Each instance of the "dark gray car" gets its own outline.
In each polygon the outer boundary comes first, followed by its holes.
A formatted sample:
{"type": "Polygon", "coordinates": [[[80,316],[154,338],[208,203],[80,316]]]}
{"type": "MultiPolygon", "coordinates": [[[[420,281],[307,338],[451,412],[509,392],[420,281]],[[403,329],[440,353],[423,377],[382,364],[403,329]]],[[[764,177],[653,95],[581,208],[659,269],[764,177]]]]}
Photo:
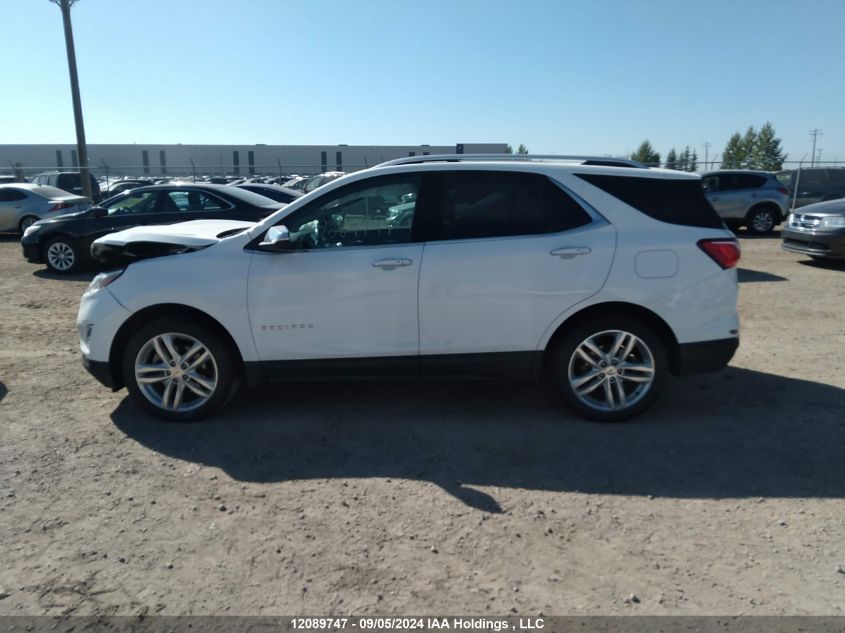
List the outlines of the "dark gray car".
{"type": "Polygon", "coordinates": [[[807,205],[789,216],[786,227],[782,230],[782,249],[805,254],[814,259],[845,259],[845,199],[841,199],[807,205]]]}
{"type": "Polygon", "coordinates": [[[706,196],[726,224],[733,228],[744,226],[752,233],[763,234],[771,232],[775,226],[786,218],[789,208],[789,199],[788,192],[784,185],[776,179],[774,174],[762,171],[740,170],[720,170],[703,174],[702,183],[706,196]]]}
{"type": "Polygon", "coordinates": [[[789,190],[790,200],[794,200],[795,208],[802,207],[813,203],[839,199],[845,197],[845,168],[841,167],[823,168],[811,167],[798,170],[787,170],[780,172],[775,177],[789,190]],[[797,194],[795,190],[796,183],[798,188],[797,194]]]}

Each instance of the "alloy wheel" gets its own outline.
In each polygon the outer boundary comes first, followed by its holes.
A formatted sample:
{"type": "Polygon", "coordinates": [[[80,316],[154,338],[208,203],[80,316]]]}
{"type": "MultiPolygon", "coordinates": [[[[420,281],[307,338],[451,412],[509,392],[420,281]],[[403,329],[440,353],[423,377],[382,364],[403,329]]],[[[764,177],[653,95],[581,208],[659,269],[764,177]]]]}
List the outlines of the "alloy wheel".
{"type": "Polygon", "coordinates": [[[74,265],[76,260],[76,256],[71,246],[64,242],[54,242],[47,248],[47,255],[48,263],[55,269],[62,272],[70,270],[74,265]]]}
{"type": "Polygon", "coordinates": [[[206,403],[214,395],[218,384],[219,374],[216,360],[207,346],[191,335],[170,332],[156,335],[144,344],[139,351],[134,362],[135,379],[140,391],[149,402],[161,409],[172,412],[186,412],[194,410],[206,403]]]}
{"type": "Polygon", "coordinates": [[[758,211],[752,219],[752,227],[755,232],[760,233],[766,233],[772,230],[774,226],[774,218],[770,211],[758,211]]]}
{"type": "Polygon", "coordinates": [[[633,406],[641,400],[650,389],[655,378],[655,364],[652,352],[643,340],[632,333],[621,330],[607,330],[590,335],[577,346],[571,356],[568,366],[568,379],[573,393],[585,405],[595,410],[607,412],[621,411],[633,406]]]}

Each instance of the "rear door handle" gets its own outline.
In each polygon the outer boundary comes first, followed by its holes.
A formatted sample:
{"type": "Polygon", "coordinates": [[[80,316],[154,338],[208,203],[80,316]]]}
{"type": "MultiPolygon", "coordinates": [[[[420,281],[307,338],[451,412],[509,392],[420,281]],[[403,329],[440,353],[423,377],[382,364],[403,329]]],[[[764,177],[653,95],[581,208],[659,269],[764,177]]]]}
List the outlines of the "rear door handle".
{"type": "Polygon", "coordinates": [[[591,253],[591,249],[587,247],[563,247],[551,251],[550,254],[556,256],[567,259],[582,255],[586,255],[591,253]]]}
{"type": "Polygon", "coordinates": [[[385,269],[390,269],[400,267],[408,266],[412,264],[412,260],[408,259],[400,258],[395,258],[391,259],[385,259],[374,261],[371,266],[382,268],[385,269]]]}

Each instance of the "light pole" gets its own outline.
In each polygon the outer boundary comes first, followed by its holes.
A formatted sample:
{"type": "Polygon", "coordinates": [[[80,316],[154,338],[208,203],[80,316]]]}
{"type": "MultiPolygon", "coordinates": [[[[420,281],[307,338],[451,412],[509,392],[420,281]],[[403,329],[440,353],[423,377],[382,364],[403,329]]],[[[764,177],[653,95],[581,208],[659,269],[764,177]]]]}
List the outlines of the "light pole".
{"type": "Polygon", "coordinates": [[[798,190],[800,182],[801,170],[803,163],[808,153],[805,153],[801,160],[800,160],[793,187],[792,205],[790,210],[794,213],[796,205],[798,190]]]}
{"type": "Polygon", "coordinates": [[[87,199],[92,200],[92,193],[89,172],[87,152],[80,96],[70,11],[71,7],[77,0],[49,0],[58,5],[62,13],[67,56],[71,87],[77,142],[77,147],[82,193],[87,199]]]}

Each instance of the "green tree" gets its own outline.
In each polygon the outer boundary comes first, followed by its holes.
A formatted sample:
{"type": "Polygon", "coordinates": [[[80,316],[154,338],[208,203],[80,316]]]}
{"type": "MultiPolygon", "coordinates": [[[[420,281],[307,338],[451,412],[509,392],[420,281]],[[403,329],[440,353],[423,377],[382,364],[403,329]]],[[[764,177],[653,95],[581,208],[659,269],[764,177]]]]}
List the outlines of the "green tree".
{"type": "Polygon", "coordinates": [[[509,144],[507,144],[505,150],[504,154],[513,154],[513,147],[509,144]]]}
{"type": "Polygon", "coordinates": [[[676,151],[673,146],[667,155],[665,166],[665,168],[670,169],[677,169],[677,156],[676,151]]]}
{"type": "Polygon", "coordinates": [[[757,145],[757,134],[753,126],[749,126],[741,141],[741,156],[739,168],[753,168],[753,159],[757,145]]]}
{"type": "Polygon", "coordinates": [[[524,144],[520,144],[517,149],[517,154],[524,155],[529,153],[528,149],[524,144]]]}
{"type": "Polygon", "coordinates": [[[697,172],[698,161],[698,157],[697,152],[693,149],[689,162],[688,167],[688,171],[693,172],[697,172]]]}
{"type": "Polygon", "coordinates": [[[689,171],[690,157],[691,159],[689,146],[686,146],[683,152],[680,154],[678,162],[678,169],[684,171],[689,171]]]}
{"type": "Polygon", "coordinates": [[[781,170],[786,156],[782,151],[781,146],[781,140],[775,134],[774,128],[770,122],[766,122],[761,128],[757,136],[752,158],[753,168],[769,171],[776,171],[781,170]]]}
{"type": "Polygon", "coordinates": [[[743,159],[743,153],[742,138],[739,132],[735,132],[730,138],[723,151],[721,169],[732,169],[740,167],[743,159]]]}
{"type": "Polygon", "coordinates": [[[636,151],[631,155],[631,159],[649,166],[659,166],[661,157],[659,153],[655,151],[648,140],[644,140],[636,151]]]}

